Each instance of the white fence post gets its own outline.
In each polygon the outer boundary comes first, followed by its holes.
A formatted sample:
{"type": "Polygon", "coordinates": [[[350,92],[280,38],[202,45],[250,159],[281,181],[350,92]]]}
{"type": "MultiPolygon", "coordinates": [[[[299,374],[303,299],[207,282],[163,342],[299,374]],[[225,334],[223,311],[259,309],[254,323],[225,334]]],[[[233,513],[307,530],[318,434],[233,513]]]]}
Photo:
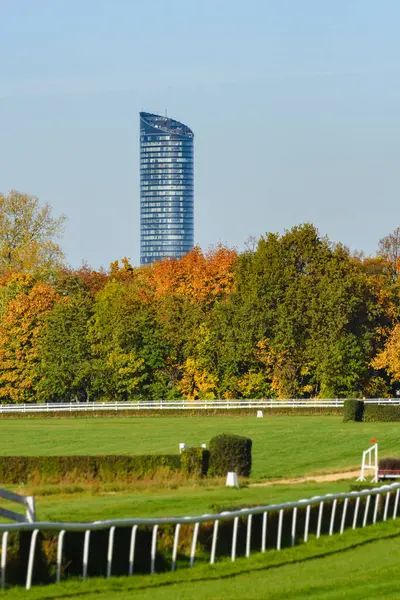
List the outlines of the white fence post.
{"type": "Polygon", "coordinates": [[[293,509],[292,516],[292,520],[291,539],[291,545],[293,546],[295,545],[296,533],[296,529],[297,511],[297,507],[294,507],[293,509]]]}
{"type": "Polygon", "coordinates": [[[308,542],[309,522],[310,518],[311,504],[307,505],[305,522],[304,539],[304,543],[308,542]]]}
{"type": "Polygon", "coordinates": [[[108,548],[107,557],[107,578],[111,577],[112,566],[113,552],[114,542],[115,526],[110,527],[109,536],[108,548]]]}
{"type": "Polygon", "coordinates": [[[371,496],[369,495],[368,495],[365,506],[363,522],[363,527],[365,527],[367,523],[368,512],[369,508],[370,500],[371,496]]]}
{"type": "Polygon", "coordinates": [[[177,554],[179,538],[180,526],[179,522],[175,527],[174,541],[172,559],[172,565],[171,570],[175,572],[176,566],[177,554]]]}
{"type": "Polygon", "coordinates": [[[216,548],[217,543],[218,531],[219,520],[217,518],[214,522],[213,534],[212,543],[211,553],[210,560],[210,564],[214,564],[215,562],[216,548]]]}
{"type": "Polygon", "coordinates": [[[277,542],[277,550],[280,551],[281,549],[281,542],[282,530],[283,514],[283,510],[282,508],[279,512],[278,523],[277,542]]]}
{"type": "Polygon", "coordinates": [[[6,569],[7,551],[8,531],[5,531],[2,536],[2,543],[1,564],[1,589],[3,590],[5,589],[6,575],[6,569]]]}
{"type": "Polygon", "coordinates": [[[318,539],[319,538],[321,533],[322,519],[324,502],[322,500],[319,505],[318,517],[317,528],[316,538],[318,539]]]}
{"type": "Polygon", "coordinates": [[[38,529],[35,529],[32,534],[30,545],[27,573],[26,586],[27,591],[31,588],[32,582],[34,562],[34,558],[36,545],[36,541],[39,531],[38,529]]]}
{"type": "Polygon", "coordinates": [[[136,535],[138,526],[136,524],[132,527],[130,544],[129,557],[129,563],[128,574],[131,575],[133,574],[135,549],[136,535]]]}
{"type": "Polygon", "coordinates": [[[335,514],[336,513],[337,499],[334,499],[333,501],[331,515],[329,533],[329,535],[332,536],[334,528],[335,514]]]}
{"type": "Polygon", "coordinates": [[[384,510],[383,521],[387,521],[387,517],[391,493],[390,491],[386,494],[385,505],[384,510]]]}
{"type": "Polygon", "coordinates": [[[252,518],[252,514],[249,514],[247,520],[247,525],[246,544],[246,557],[247,559],[250,555],[251,547],[251,538],[252,518]]]}
{"type": "Polygon", "coordinates": [[[378,508],[379,506],[380,496],[378,493],[375,498],[375,504],[373,516],[373,524],[375,525],[377,520],[378,508]]]}
{"type": "Polygon", "coordinates": [[[89,548],[90,542],[90,530],[86,530],[85,533],[84,540],[83,561],[83,580],[86,580],[87,577],[88,567],[89,548]]]}
{"type": "Polygon", "coordinates": [[[345,498],[343,506],[342,519],[341,521],[340,534],[343,534],[345,526],[346,515],[348,503],[348,498],[345,498]]]}
{"type": "Polygon", "coordinates": [[[56,582],[59,583],[61,578],[62,555],[63,545],[63,541],[65,534],[65,530],[61,530],[58,537],[57,552],[57,565],[56,578],[56,582]]]}
{"type": "Polygon", "coordinates": [[[155,569],[156,551],[157,543],[158,525],[154,525],[153,530],[152,536],[151,551],[151,568],[150,573],[154,575],[155,569]]]}
{"type": "Polygon", "coordinates": [[[197,541],[199,526],[199,522],[196,522],[194,525],[193,535],[191,549],[190,562],[190,566],[193,567],[195,558],[195,554],[197,541]]]}
{"type": "Polygon", "coordinates": [[[232,537],[231,556],[231,560],[233,563],[236,559],[236,555],[237,537],[237,533],[238,527],[239,517],[235,517],[234,520],[232,537]]]}
{"type": "Polygon", "coordinates": [[[268,515],[267,511],[264,511],[263,513],[262,530],[262,534],[261,551],[263,554],[266,550],[267,530],[267,523],[268,515]]]}
{"type": "Polygon", "coordinates": [[[393,520],[396,519],[397,516],[397,512],[399,500],[400,489],[397,489],[396,491],[394,507],[393,516],[393,520]]]}

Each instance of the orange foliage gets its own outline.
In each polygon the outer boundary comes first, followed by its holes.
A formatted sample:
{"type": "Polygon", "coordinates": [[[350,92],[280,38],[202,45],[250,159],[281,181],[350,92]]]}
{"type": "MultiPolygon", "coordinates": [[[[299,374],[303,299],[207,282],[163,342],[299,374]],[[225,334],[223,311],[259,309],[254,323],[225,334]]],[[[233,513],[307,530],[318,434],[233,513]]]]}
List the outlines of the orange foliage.
{"type": "Polygon", "coordinates": [[[198,246],[179,260],[165,260],[154,264],[146,271],[155,292],[155,297],[159,298],[168,295],[174,295],[188,297],[194,302],[201,302],[212,303],[213,301],[226,298],[234,288],[234,278],[233,267],[237,259],[237,254],[235,250],[231,250],[221,246],[204,254],[198,246]]]}
{"type": "Polygon", "coordinates": [[[101,270],[99,271],[92,270],[88,265],[84,265],[75,271],[75,273],[80,280],[82,281],[86,288],[93,296],[95,295],[104,288],[108,280],[108,276],[107,273],[101,270]]]}

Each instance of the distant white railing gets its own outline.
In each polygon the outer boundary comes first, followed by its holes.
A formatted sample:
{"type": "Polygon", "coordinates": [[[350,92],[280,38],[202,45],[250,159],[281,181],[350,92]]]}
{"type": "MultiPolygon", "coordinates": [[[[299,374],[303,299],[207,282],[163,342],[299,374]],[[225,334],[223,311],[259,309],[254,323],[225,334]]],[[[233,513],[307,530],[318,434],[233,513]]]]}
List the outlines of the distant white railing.
{"type": "Polygon", "coordinates": [[[238,525],[240,518],[247,517],[245,557],[250,557],[252,545],[252,516],[263,515],[261,526],[261,552],[265,552],[267,547],[268,516],[277,512],[278,520],[276,539],[272,540],[274,548],[280,552],[282,545],[283,518],[286,513],[285,530],[290,532],[291,547],[295,545],[299,535],[304,542],[308,541],[309,535],[314,534],[317,538],[321,537],[324,510],[329,510],[328,517],[329,528],[327,532],[330,537],[334,533],[343,534],[347,524],[348,528],[364,527],[369,523],[376,524],[379,514],[379,506],[382,499],[381,520],[385,521],[389,518],[396,519],[398,510],[400,487],[400,483],[385,485],[378,488],[319,496],[292,502],[255,507],[215,514],[168,518],[141,518],[100,521],[88,523],[40,522],[20,524],[0,525],[0,535],[2,532],[1,580],[3,590],[6,584],[7,550],[8,533],[25,531],[32,532],[26,578],[26,589],[30,589],[32,584],[36,543],[39,532],[49,531],[58,533],[56,569],[56,583],[60,582],[62,566],[64,537],[66,532],[85,532],[83,544],[82,575],[83,579],[87,579],[90,548],[90,535],[92,531],[108,530],[108,542],[106,576],[110,577],[112,573],[115,530],[119,527],[131,527],[130,542],[126,549],[128,560],[127,574],[133,575],[136,547],[136,535],[139,526],[152,526],[152,533],[150,555],[150,574],[155,573],[158,529],[164,525],[175,525],[175,531],[173,540],[171,570],[176,570],[180,529],[182,525],[193,525],[190,555],[190,567],[194,565],[199,528],[202,523],[213,523],[213,530],[209,562],[214,565],[217,553],[218,529],[220,521],[233,521],[233,527],[231,545],[231,560],[235,561],[237,553],[238,525]],[[306,508],[305,515],[304,530],[298,531],[298,510],[306,508]],[[316,522],[310,519],[311,506],[317,507],[318,513],[316,522]],[[375,500],[372,514],[368,514],[373,496],[375,500]],[[355,500],[352,512],[348,510],[350,500],[355,500]],[[392,493],[393,500],[391,513],[389,516],[389,506],[392,493]],[[366,498],[365,504],[360,508],[361,498],[366,498]],[[342,505],[338,507],[338,501],[343,501],[342,505]]]}
{"type": "MultiPolygon", "coordinates": [[[[26,404],[0,404],[0,415],[6,413],[81,412],[117,411],[174,410],[236,410],[248,408],[252,409],[285,408],[342,408],[345,399],[330,399],[326,400],[310,399],[291,399],[283,400],[261,399],[240,399],[236,400],[195,400],[165,401],[161,400],[149,401],[117,402],[60,403],[26,404]]],[[[400,398],[392,398],[390,399],[371,399],[363,401],[369,404],[392,405],[400,405],[400,398]]]]}

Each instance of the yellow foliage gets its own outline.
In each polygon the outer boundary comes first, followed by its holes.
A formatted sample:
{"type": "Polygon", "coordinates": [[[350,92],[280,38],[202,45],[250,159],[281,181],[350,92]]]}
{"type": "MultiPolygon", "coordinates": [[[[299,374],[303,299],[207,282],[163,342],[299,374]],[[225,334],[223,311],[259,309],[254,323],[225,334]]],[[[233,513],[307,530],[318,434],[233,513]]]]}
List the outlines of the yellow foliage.
{"type": "Polygon", "coordinates": [[[46,315],[60,298],[59,294],[50,286],[44,283],[36,283],[29,291],[20,293],[8,303],[0,321],[0,363],[2,367],[0,374],[0,397],[17,402],[26,402],[35,398],[35,394],[40,378],[38,371],[38,342],[44,323],[46,315]]]}
{"type": "Polygon", "coordinates": [[[201,366],[200,361],[193,358],[188,358],[182,366],[183,376],[178,385],[179,388],[185,397],[190,400],[194,400],[199,398],[208,399],[214,399],[216,390],[217,389],[218,379],[215,375],[208,373],[205,368],[201,366]]]}
{"type": "Polygon", "coordinates": [[[393,381],[400,381],[400,323],[397,323],[393,329],[386,343],[383,351],[378,354],[376,358],[372,362],[372,366],[377,369],[386,369],[391,376],[393,381]]]}

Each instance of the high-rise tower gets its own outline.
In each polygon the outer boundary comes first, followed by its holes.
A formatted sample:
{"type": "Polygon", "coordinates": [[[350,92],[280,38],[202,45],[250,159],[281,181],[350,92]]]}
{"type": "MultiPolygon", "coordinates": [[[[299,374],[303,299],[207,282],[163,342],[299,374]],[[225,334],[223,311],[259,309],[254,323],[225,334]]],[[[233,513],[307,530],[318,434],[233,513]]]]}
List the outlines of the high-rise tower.
{"type": "Polygon", "coordinates": [[[140,117],[140,164],[141,240],[140,257],[141,265],[150,264],[164,258],[179,258],[194,247],[194,199],[193,144],[194,134],[186,125],[167,117],[141,112],[140,117]]]}

